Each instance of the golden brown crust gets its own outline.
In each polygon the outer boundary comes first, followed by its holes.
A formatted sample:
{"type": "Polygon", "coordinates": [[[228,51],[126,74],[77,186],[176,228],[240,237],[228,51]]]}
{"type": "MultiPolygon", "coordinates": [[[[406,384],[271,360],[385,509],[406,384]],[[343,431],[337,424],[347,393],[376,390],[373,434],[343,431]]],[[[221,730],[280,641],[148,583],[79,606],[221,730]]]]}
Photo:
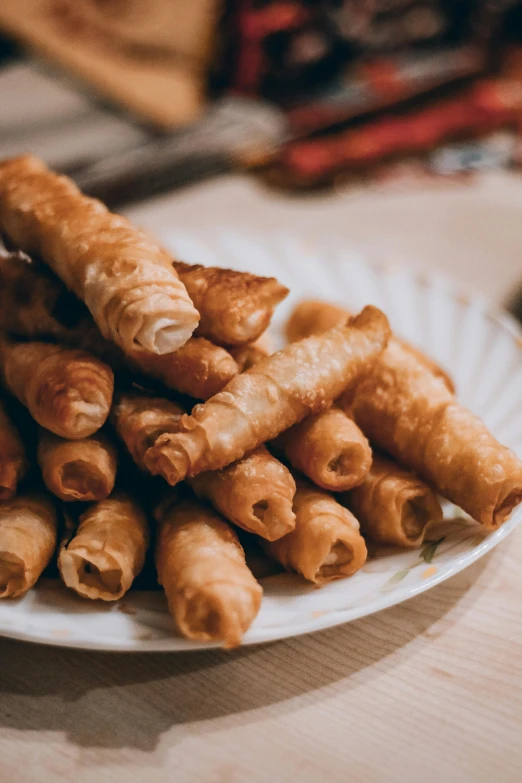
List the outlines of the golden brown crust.
{"type": "Polygon", "coordinates": [[[454,401],[454,397],[441,379],[434,376],[418,361],[415,355],[395,341],[388,348],[371,374],[363,380],[350,399],[351,408],[355,419],[372,442],[418,473],[416,466],[422,464],[426,442],[432,430],[433,423],[449,404],[454,401]],[[408,453],[408,460],[400,459],[396,451],[408,453]]]}
{"type": "Polygon", "coordinates": [[[139,371],[158,379],[166,386],[196,399],[205,400],[222,390],[226,385],[238,372],[237,364],[229,352],[200,336],[189,339],[177,352],[158,356],[135,351],[129,358],[139,371]]]}
{"type": "Polygon", "coordinates": [[[40,430],[38,442],[38,461],[46,488],[63,501],[98,501],[107,498],[114,488],[117,466],[117,452],[115,447],[107,436],[101,433],[79,440],[71,441],[62,439],[46,430],[40,430]]]}
{"type": "Polygon", "coordinates": [[[342,410],[334,406],[314,416],[309,417],[282,433],[274,442],[275,447],[281,450],[294,468],[302,472],[316,485],[330,491],[346,491],[361,483],[368,472],[372,461],[372,453],[368,440],[352,419],[342,410]]]}
{"type": "Polygon", "coordinates": [[[188,479],[189,484],[199,498],[207,500],[228,520],[250,532],[255,533],[268,540],[274,540],[291,531],[295,526],[295,516],[292,509],[292,504],[295,491],[295,482],[288,469],[269,453],[265,446],[259,446],[256,450],[239,461],[221,470],[203,473],[192,479],[188,479]]]}
{"type": "Polygon", "coordinates": [[[371,375],[358,386],[352,401],[352,411],[355,419],[371,440],[401,463],[411,468],[418,476],[434,486],[440,494],[453,502],[487,527],[494,528],[501,524],[522,499],[522,463],[511,450],[499,444],[479,419],[456,402],[443,381],[428,371],[408,349],[395,342],[390,345],[371,375]]]}
{"type": "Polygon", "coordinates": [[[0,504],[0,598],[15,598],[23,596],[34,585],[49,562],[55,550],[57,538],[57,520],[55,508],[50,498],[37,493],[27,493],[0,504]]]}
{"type": "Polygon", "coordinates": [[[327,493],[298,480],[294,504],[296,519],[295,530],[282,538],[265,545],[266,551],[286,568],[300,573],[308,580],[320,585],[330,581],[352,575],[364,565],[367,557],[366,545],[359,531],[359,523],[351,513],[327,493]]]}
{"type": "Polygon", "coordinates": [[[201,318],[196,334],[207,338],[220,345],[229,346],[253,342],[262,334],[269,324],[275,307],[288,295],[288,289],[273,278],[259,277],[248,273],[214,267],[207,267],[175,261],[174,267],[185,286],[201,318]]]}
{"type": "Polygon", "coordinates": [[[361,530],[377,543],[406,547],[415,547],[420,545],[424,539],[428,525],[442,521],[442,510],[434,490],[407,470],[379,455],[374,455],[371,469],[362,483],[342,498],[360,522],[361,530]]]}
{"type": "Polygon", "coordinates": [[[111,421],[118,435],[123,441],[134,461],[140,469],[145,470],[144,455],[157,438],[160,433],[171,431],[175,433],[179,429],[181,417],[185,412],[183,408],[171,401],[160,397],[152,397],[139,392],[123,392],[116,395],[111,415],[111,421]]]}
{"type": "MultiPolygon", "coordinates": [[[[320,334],[329,329],[344,323],[351,314],[346,310],[330,303],[317,300],[306,300],[299,303],[294,309],[286,325],[286,338],[291,342],[316,334],[320,334]]],[[[396,342],[414,354],[418,361],[437,377],[442,378],[450,392],[455,392],[453,380],[445,370],[433,360],[416,347],[392,334],[390,341],[391,345],[396,342]]]]}
{"type": "Polygon", "coordinates": [[[18,336],[29,338],[37,338],[43,336],[61,337],[68,334],[75,323],[88,313],[85,307],[73,294],[69,293],[60,281],[41,264],[35,263],[22,251],[9,252],[0,244],[0,329],[18,336]],[[70,319],[68,328],[56,317],[65,310],[70,319]]]}
{"type": "Polygon", "coordinates": [[[198,314],[164,251],[146,234],[133,226],[123,217],[110,213],[103,204],[82,194],[71,180],[48,170],[42,161],[29,155],[5,161],[0,166],[0,225],[13,243],[25,251],[38,253],[87,306],[104,337],[113,341],[127,351],[131,351],[138,346],[152,353],[162,354],[174,351],[186,342],[198,324],[198,314]]]}
{"type": "Polygon", "coordinates": [[[0,338],[0,371],[5,387],[26,406],[33,417],[41,426],[64,438],[79,439],[93,434],[103,425],[108,416],[112,400],[114,380],[113,374],[108,366],[93,356],[82,351],[64,348],[60,346],[37,342],[17,343],[0,338]]]}
{"type": "Polygon", "coordinates": [[[47,273],[42,265],[31,263],[27,256],[15,253],[5,258],[0,253],[0,328],[19,336],[28,337],[50,336],[67,345],[85,350],[96,355],[116,370],[128,369],[137,373],[144,373],[161,381],[165,386],[197,399],[206,399],[221,390],[238,371],[238,366],[228,351],[203,338],[190,338],[177,352],[161,355],[135,350],[126,355],[115,344],[103,338],[84,305],[51,273],[47,273]]]}
{"type": "Polygon", "coordinates": [[[79,526],[74,536],[60,550],[58,564],[62,578],[66,585],[83,597],[111,601],[121,598],[129,589],[134,579],[143,568],[149,537],[148,523],[142,509],[131,497],[118,491],[110,497],[89,507],[81,516],[79,526]]]}
{"type": "Polygon", "coordinates": [[[403,348],[410,352],[425,369],[444,382],[447,389],[453,394],[455,393],[455,384],[449,373],[436,362],[418,348],[407,341],[402,339],[397,341],[403,348]]]}
{"type": "Polygon", "coordinates": [[[0,501],[8,500],[16,494],[18,484],[25,474],[28,468],[28,462],[24,445],[16,428],[10,419],[0,399],[0,501]]]}
{"type": "MultiPolygon", "coordinates": [[[[295,519],[292,509],[292,501],[295,490],[295,483],[289,471],[261,445],[254,452],[220,471],[203,473],[189,482],[198,497],[208,500],[225,518],[243,528],[256,533],[270,540],[282,536],[294,527],[295,519]]],[[[179,430],[183,409],[172,401],[148,396],[138,392],[128,392],[117,395],[111,416],[111,420],[118,434],[124,442],[135,462],[141,469],[145,469],[144,456],[158,436],[158,432],[175,432],[179,430]]]]}
{"type": "Polygon", "coordinates": [[[170,610],[181,633],[191,640],[222,642],[225,648],[233,648],[241,643],[242,637],[253,621],[260,606],[263,591],[246,565],[244,553],[236,535],[223,519],[210,509],[192,500],[184,500],[169,507],[159,523],[156,550],[156,562],[159,582],[164,587],[170,610]]]}
{"type": "Polygon", "coordinates": [[[236,376],[225,388],[206,403],[195,407],[191,416],[182,418],[182,432],[161,435],[145,457],[145,463],[152,474],[160,474],[173,485],[187,476],[224,467],[309,415],[325,409],[345,390],[371,369],[384,348],[389,337],[389,327],[386,317],[376,308],[368,307],[348,325],[291,345],[267,358],[247,372],[236,376]]]}

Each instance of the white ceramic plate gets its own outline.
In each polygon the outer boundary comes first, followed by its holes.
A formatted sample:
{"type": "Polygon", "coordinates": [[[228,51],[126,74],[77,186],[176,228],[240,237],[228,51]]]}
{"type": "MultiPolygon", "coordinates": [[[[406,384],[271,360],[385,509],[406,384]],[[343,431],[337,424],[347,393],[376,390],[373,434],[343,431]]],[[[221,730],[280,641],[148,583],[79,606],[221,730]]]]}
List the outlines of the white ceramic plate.
{"type": "MultiPolygon", "coordinates": [[[[184,260],[233,267],[260,274],[276,276],[293,291],[275,318],[274,335],[295,303],[302,297],[326,298],[354,310],[370,302],[384,309],[397,333],[424,349],[452,373],[462,402],[483,418],[497,438],[522,456],[522,336],[513,320],[492,310],[484,300],[457,292],[451,283],[436,275],[425,276],[407,269],[366,264],[362,258],[334,245],[317,247],[288,235],[254,235],[234,229],[205,233],[205,239],[192,235],[165,235],[161,238],[184,260]]],[[[453,576],[503,541],[522,519],[521,505],[509,522],[489,536],[463,518],[457,509],[447,506],[445,522],[428,536],[429,540],[418,551],[380,551],[356,576],[316,589],[296,575],[282,574],[263,579],[264,597],[260,613],[244,640],[245,644],[258,643],[321,629],[368,615],[412,597],[453,576]]],[[[134,651],[157,650],[186,650],[206,646],[182,639],[175,632],[162,593],[133,591],[116,604],[90,603],[79,598],[56,582],[48,580],[21,600],[0,604],[0,634],[22,639],[74,647],[134,651]]]]}

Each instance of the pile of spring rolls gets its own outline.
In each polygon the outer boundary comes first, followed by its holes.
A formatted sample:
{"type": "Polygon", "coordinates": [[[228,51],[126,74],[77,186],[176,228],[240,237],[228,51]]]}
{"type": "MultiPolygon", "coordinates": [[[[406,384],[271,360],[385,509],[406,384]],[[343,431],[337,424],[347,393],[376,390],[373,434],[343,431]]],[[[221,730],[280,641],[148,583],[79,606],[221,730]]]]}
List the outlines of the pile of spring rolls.
{"type": "Polygon", "coordinates": [[[392,335],[385,314],[371,305],[355,316],[322,302],[301,302],[287,324],[288,346],[272,354],[264,335],[276,306],[289,292],[276,279],[176,262],[150,236],[83,195],[69,179],[50,172],[40,160],[28,155],[0,163],[0,380],[0,597],[21,597],[33,586],[55,554],[64,585],[87,599],[113,601],[123,597],[143,568],[149,546],[177,628],[188,638],[237,646],[259,610],[263,590],[248,566],[236,529],[260,544],[269,557],[318,586],[355,573],[367,559],[366,539],[401,547],[419,546],[429,525],[442,519],[439,495],[451,500],[490,530],[502,524],[522,498],[522,463],[487,431],[483,423],[456,401],[452,382],[444,370],[416,349],[392,335]]]}

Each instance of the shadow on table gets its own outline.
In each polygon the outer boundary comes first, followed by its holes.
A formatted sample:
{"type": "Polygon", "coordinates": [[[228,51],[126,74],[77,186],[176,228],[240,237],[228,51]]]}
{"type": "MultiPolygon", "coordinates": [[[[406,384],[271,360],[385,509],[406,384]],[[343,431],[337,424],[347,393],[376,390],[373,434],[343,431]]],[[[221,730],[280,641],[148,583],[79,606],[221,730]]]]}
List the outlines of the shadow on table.
{"type": "MultiPolygon", "coordinates": [[[[7,640],[0,641],[0,727],[28,731],[64,731],[69,741],[84,749],[132,749],[147,752],[155,749],[162,734],[174,727],[229,716],[232,725],[243,725],[256,717],[248,712],[266,708],[265,718],[272,711],[291,711],[327,697],[324,688],[343,679],[343,689],[355,689],[362,680],[364,670],[373,664],[375,677],[395,665],[399,649],[403,662],[409,644],[421,637],[433,637],[447,630],[452,621],[445,616],[458,601],[474,602],[483,588],[466,593],[489,561],[488,556],[457,577],[399,606],[349,624],[306,636],[238,650],[232,653],[213,650],[178,654],[166,653],[135,654],[90,652],[38,646],[7,640]]],[[[212,731],[212,725],[207,723],[204,730],[212,731]]]]}

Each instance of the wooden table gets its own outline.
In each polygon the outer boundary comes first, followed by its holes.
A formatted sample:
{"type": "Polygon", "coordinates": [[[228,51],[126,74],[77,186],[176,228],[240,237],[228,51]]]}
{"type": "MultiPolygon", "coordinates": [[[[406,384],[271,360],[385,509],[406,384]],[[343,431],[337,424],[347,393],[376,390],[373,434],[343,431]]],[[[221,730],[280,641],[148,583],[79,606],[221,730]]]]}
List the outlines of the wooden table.
{"type": "MultiPolygon", "coordinates": [[[[119,781],[230,783],[317,781],[361,783],[469,783],[517,783],[522,780],[522,529],[518,529],[504,544],[463,573],[420,597],[374,616],[324,632],[230,653],[212,651],[189,654],[110,654],[55,649],[0,640],[0,780],[14,783],[119,781]]],[[[520,275],[520,180],[504,175],[490,175],[471,187],[391,196],[372,193],[351,197],[341,193],[321,199],[290,200],[270,195],[243,178],[228,178],[158,200],[132,213],[150,228],[227,221],[269,229],[273,226],[314,233],[337,234],[376,253],[386,252],[421,263],[435,263],[500,301],[520,275]]]]}

